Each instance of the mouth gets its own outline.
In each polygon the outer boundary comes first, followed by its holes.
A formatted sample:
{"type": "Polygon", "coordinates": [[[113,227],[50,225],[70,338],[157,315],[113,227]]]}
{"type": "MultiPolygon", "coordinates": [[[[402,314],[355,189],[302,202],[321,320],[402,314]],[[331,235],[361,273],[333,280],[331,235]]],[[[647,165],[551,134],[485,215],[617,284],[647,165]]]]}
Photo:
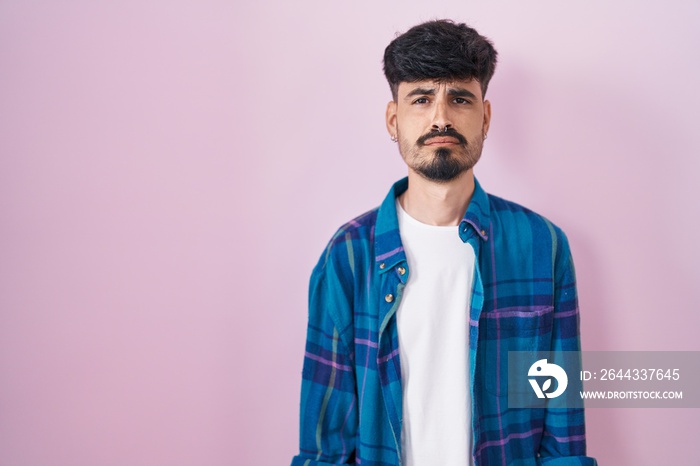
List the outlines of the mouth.
{"type": "Polygon", "coordinates": [[[429,146],[432,145],[453,145],[460,144],[459,140],[453,137],[434,137],[426,140],[424,144],[429,146]]]}
{"type": "Polygon", "coordinates": [[[417,139],[417,144],[420,146],[435,146],[458,145],[468,146],[466,138],[455,130],[451,128],[444,132],[433,131],[424,135],[417,139]]]}

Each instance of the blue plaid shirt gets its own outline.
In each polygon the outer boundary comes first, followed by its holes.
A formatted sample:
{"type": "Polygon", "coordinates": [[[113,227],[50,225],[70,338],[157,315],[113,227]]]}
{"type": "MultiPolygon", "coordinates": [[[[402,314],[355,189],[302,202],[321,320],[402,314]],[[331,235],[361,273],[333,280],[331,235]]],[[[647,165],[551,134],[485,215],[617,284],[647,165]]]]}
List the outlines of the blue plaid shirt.
{"type": "MultiPolygon", "coordinates": [[[[470,391],[472,399],[473,459],[476,466],[596,466],[596,461],[586,455],[583,409],[509,409],[507,405],[507,351],[580,351],[579,320],[574,270],[567,240],[563,232],[546,219],[521,206],[486,193],[476,181],[475,191],[458,230],[461,240],[473,246],[477,259],[470,309],[469,328],[470,391]]],[[[292,459],[292,466],[324,466],[342,464],[385,466],[401,464],[402,392],[396,314],[410,271],[400,237],[395,200],[409,186],[406,178],[396,182],[379,208],[373,209],[342,226],[329,242],[311,276],[306,350],[302,378],[300,421],[300,454],[292,459]]]]}

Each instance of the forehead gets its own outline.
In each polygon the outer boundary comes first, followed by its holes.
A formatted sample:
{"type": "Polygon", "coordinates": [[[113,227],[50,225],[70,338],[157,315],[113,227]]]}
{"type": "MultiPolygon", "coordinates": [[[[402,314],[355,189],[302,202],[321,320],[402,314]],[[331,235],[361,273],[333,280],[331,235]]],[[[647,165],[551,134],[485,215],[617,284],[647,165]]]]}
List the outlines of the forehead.
{"type": "Polygon", "coordinates": [[[398,95],[403,96],[417,89],[431,90],[436,93],[442,90],[466,90],[479,97],[481,97],[481,89],[480,82],[474,78],[464,80],[426,80],[407,82],[400,82],[398,88],[398,95]]]}

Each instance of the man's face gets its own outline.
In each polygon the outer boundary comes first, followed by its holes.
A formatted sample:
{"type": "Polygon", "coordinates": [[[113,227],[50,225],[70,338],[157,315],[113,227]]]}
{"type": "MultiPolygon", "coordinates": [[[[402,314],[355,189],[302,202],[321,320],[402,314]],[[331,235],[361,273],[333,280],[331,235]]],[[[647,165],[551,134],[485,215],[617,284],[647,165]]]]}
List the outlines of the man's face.
{"type": "Polygon", "coordinates": [[[399,150],[404,160],[411,169],[427,179],[438,182],[448,182],[473,167],[480,158],[484,138],[488,130],[490,119],[490,103],[483,100],[480,83],[473,79],[466,81],[439,82],[433,81],[403,82],[399,84],[396,101],[389,102],[386,115],[387,125],[390,135],[398,138],[399,150]]]}

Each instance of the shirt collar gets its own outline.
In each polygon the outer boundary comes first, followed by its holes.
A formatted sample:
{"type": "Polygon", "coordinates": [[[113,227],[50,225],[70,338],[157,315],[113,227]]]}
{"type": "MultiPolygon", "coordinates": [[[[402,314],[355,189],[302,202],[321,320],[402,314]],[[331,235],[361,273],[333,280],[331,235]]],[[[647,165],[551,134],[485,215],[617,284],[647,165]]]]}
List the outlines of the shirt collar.
{"type": "MultiPolygon", "coordinates": [[[[394,184],[379,208],[376,221],[374,246],[376,266],[381,273],[394,268],[397,264],[407,260],[401,240],[395,203],[398,196],[405,192],[408,187],[408,178],[405,177],[394,184]]],[[[465,242],[475,235],[483,241],[487,241],[490,236],[490,205],[488,196],[475,178],[475,188],[466,212],[459,226],[459,232],[461,239],[465,242]]]]}

